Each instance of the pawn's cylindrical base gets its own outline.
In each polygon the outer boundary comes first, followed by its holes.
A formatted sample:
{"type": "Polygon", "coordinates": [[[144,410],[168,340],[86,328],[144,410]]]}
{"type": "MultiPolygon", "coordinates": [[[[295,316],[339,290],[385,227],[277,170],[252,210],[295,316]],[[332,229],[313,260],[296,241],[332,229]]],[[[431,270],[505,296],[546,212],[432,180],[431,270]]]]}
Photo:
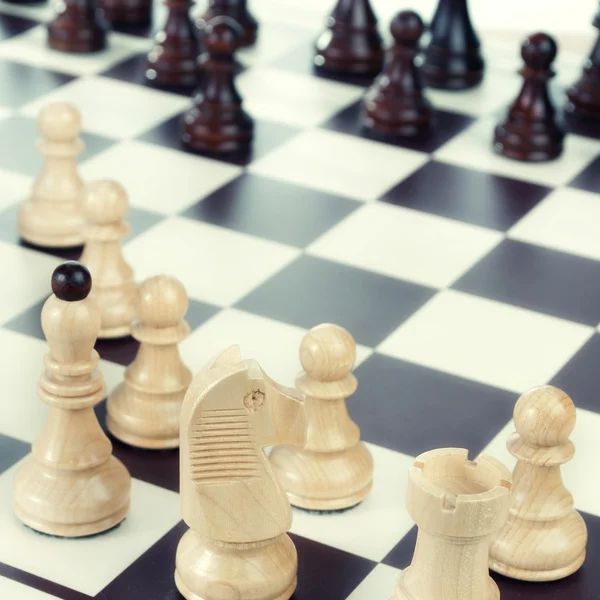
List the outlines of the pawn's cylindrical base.
{"type": "Polygon", "coordinates": [[[25,241],[35,246],[53,248],[66,248],[80,246],[84,244],[83,231],[85,223],[81,206],[76,203],[71,203],[55,206],[38,205],[30,200],[20,206],[18,216],[18,225],[20,237],[25,241]]]}
{"type": "Polygon", "coordinates": [[[178,393],[160,395],[142,392],[129,386],[124,381],[113,392],[107,400],[107,428],[114,437],[131,446],[147,449],[171,449],[179,447],[179,417],[185,389],[178,393]]]}
{"type": "Polygon", "coordinates": [[[360,503],[371,492],[373,475],[373,460],[365,444],[359,443],[345,450],[336,452],[316,452],[288,446],[280,446],[273,449],[270,456],[270,460],[279,483],[286,492],[291,505],[311,510],[322,511],[347,509],[360,503]]]}
{"type": "Polygon", "coordinates": [[[593,73],[594,77],[592,80],[592,71],[588,80],[582,77],[582,81],[568,89],[567,94],[567,102],[565,108],[565,113],[581,119],[600,120],[600,85],[597,83],[600,73],[597,68],[593,73]]]}
{"type": "Polygon", "coordinates": [[[112,528],[124,519],[129,509],[130,497],[130,476],[123,464],[112,455],[107,461],[95,467],[78,471],[70,471],[54,468],[37,462],[30,455],[17,471],[14,480],[14,509],[17,516],[22,522],[33,529],[47,534],[65,537],[79,537],[97,534],[112,528]]]}
{"type": "Polygon", "coordinates": [[[183,116],[183,122],[182,143],[189,149],[195,152],[211,154],[242,154],[248,152],[251,147],[254,127],[252,119],[243,111],[228,111],[231,117],[226,120],[219,119],[219,114],[211,114],[209,110],[206,117],[202,115],[202,111],[197,108],[193,108],[183,116]]]}
{"type": "Polygon", "coordinates": [[[188,530],[181,539],[177,551],[176,559],[175,582],[180,593],[188,600],[230,600],[234,598],[242,598],[246,600],[288,600],[293,594],[296,588],[297,566],[297,553],[293,543],[286,533],[273,539],[253,544],[225,544],[217,543],[202,537],[192,530],[188,530]]]}
{"type": "Polygon", "coordinates": [[[559,157],[563,150],[564,131],[558,127],[547,128],[542,126],[532,127],[531,131],[527,131],[513,128],[510,123],[497,126],[494,137],[494,149],[496,153],[511,159],[526,162],[544,162],[551,161],[559,157]]]}
{"type": "Polygon", "coordinates": [[[313,63],[316,70],[325,74],[355,76],[369,78],[373,78],[380,74],[383,67],[385,54],[381,43],[381,39],[377,33],[365,34],[344,34],[343,39],[337,38],[328,30],[317,41],[313,63]]]}
{"type": "Polygon", "coordinates": [[[67,53],[93,53],[103,51],[106,47],[106,39],[109,28],[108,24],[100,14],[90,15],[89,21],[75,22],[67,15],[60,15],[47,25],[49,47],[54,50],[67,53]]]}
{"type": "MultiPolygon", "coordinates": [[[[395,592],[392,600],[443,600],[439,598],[415,596],[413,593],[409,592],[405,585],[405,580],[410,571],[410,566],[399,575],[396,583],[395,592]]],[[[500,592],[498,587],[494,581],[489,577],[487,594],[485,597],[477,598],[473,598],[472,600],[500,600],[500,592]]],[[[470,599],[470,596],[463,596],[470,599]]]]}
{"type": "Polygon", "coordinates": [[[578,512],[573,511],[563,518],[552,521],[529,521],[511,516],[490,550],[490,569],[510,578],[526,581],[555,581],[571,575],[581,567],[586,558],[587,530],[585,522],[578,512]]]}
{"type": "Polygon", "coordinates": [[[365,108],[365,116],[363,126],[366,131],[376,137],[403,138],[412,138],[425,137],[430,133],[433,115],[429,103],[425,102],[411,106],[396,106],[367,102],[365,108]]]}

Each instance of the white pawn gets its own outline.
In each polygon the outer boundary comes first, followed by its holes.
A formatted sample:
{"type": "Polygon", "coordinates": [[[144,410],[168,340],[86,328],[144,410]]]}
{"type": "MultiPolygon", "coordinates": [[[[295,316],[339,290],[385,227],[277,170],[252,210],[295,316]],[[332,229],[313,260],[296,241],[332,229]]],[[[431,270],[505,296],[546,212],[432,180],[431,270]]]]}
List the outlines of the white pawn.
{"type": "Polygon", "coordinates": [[[98,338],[115,338],[127,336],[131,331],[131,325],[136,317],[135,299],[136,291],[132,270],[123,257],[121,242],[130,229],[124,219],[128,206],[128,200],[124,188],[116,182],[109,180],[100,180],[88,184],[85,206],[87,225],[84,231],[85,247],[80,260],[90,270],[94,283],[91,295],[99,306],[102,317],[102,327],[98,338]]]}
{"type": "Polygon", "coordinates": [[[125,443],[142,448],[159,449],[179,447],[179,420],[182,402],[192,377],[190,370],[182,363],[177,346],[189,333],[190,329],[184,317],[188,307],[188,299],[184,286],[176,279],[162,274],[147,280],[140,285],[137,296],[137,310],[140,318],[132,324],[132,336],[141,343],[135,359],[125,372],[125,379],[109,397],[107,405],[107,427],[113,435],[125,443]]]}
{"type": "Polygon", "coordinates": [[[296,387],[306,396],[305,403],[308,420],[308,438],[304,447],[280,446],[273,449],[270,456],[271,463],[280,484],[286,492],[292,505],[315,511],[341,510],[355,506],[365,498],[372,488],[373,474],[373,460],[369,451],[360,439],[360,429],[349,416],[345,399],[355,392],[358,384],[356,378],[352,373],[356,358],[356,342],[348,331],[334,324],[322,324],[311,329],[302,340],[300,348],[300,361],[304,370],[296,380],[296,387]]]}
{"type": "Polygon", "coordinates": [[[520,397],[515,406],[514,413],[515,432],[507,442],[508,449],[518,460],[513,475],[514,485],[508,520],[490,549],[490,569],[509,577],[529,581],[552,581],[566,577],[579,569],[586,558],[587,528],[584,520],[574,508],[573,496],[564,486],[561,475],[561,466],[573,457],[575,449],[569,438],[575,426],[576,410],[571,398],[561,390],[553,386],[545,385],[531,389],[520,397]]]}
{"type": "Polygon", "coordinates": [[[79,137],[81,129],[80,114],[73,105],[61,102],[47,105],[40,113],[38,120],[38,128],[42,137],[37,142],[37,150],[44,156],[44,164],[40,173],[34,182],[31,195],[20,207],[18,215],[18,227],[21,238],[30,244],[46,247],[62,248],[82,245],[83,239],[84,217],[83,213],[84,183],[77,173],[76,157],[84,150],[84,145],[79,137]]]}

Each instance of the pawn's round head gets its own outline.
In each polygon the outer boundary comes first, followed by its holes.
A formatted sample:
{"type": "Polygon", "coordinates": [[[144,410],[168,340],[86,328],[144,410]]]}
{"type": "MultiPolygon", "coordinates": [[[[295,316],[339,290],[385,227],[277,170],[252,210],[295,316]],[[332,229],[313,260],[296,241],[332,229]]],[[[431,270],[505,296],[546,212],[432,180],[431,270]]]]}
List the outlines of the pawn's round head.
{"type": "Polygon", "coordinates": [[[55,102],[47,105],[40,111],[38,119],[38,128],[43,138],[55,142],[62,142],[76,139],[81,131],[81,119],[79,111],[72,104],[64,102],[55,102]]]}
{"type": "Polygon", "coordinates": [[[51,283],[52,291],[58,299],[68,302],[73,302],[85,299],[91,291],[92,281],[90,273],[86,267],[80,263],[75,261],[66,261],[55,269],[52,275],[51,283]]]}
{"type": "Polygon", "coordinates": [[[209,55],[214,56],[231,56],[237,49],[240,45],[243,38],[243,30],[237,21],[229,17],[223,16],[211,18],[204,26],[202,41],[205,48],[209,55]]]}
{"type": "Polygon", "coordinates": [[[86,190],[86,199],[84,207],[85,216],[88,221],[95,225],[105,225],[117,222],[123,219],[127,211],[128,205],[127,195],[125,189],[117,182],[110,180],[98,180],[88,184],[86,190]]]}
{"type": "Polygon", "coordinates": [[[555,41],[550,35],[543,33],[536,33],[526,38],[522,45],[521,52],[522,57],[526,65],[530,68],[536,70],[544,70],[549,69],[556,57],[557,51],[557,45],[555,41]]]}
{"type": "Polygon", "coordinates": [[[356,358],[356,342],[348,331],[341,327],[333,324],[322,324],[311,329],[302,340],[300,347],[300,361],[303,369],[310,378],[320,381],[326,382],[342,380],[349,375],[354,366],[356,358]]]}
{"type": "Polygon", "coordinates": [[[517,402],[514,409],[514,422],[518,433],[522,440],[534,446],[550,447],[566,443],[575,426],[576,416],[576,411],[573,401],[564,391],[552,386],[545,385],[533,388],[522,395],[517,402]]]}
{"type": "Polygon", "coordinates": [[[396,43],[407,44],[411,45],[416,44],[424,33],[425,27],[421,17],[414,11],[407,10],[398,12],[392,20],[390,26],[390,31],[396,43]]]}
{"type": "Polygon", "coordinates": [[[137,310],[141,322],[152,327],[160,328],[176,326],[184,317],[188,308],[188,296],[182,283],[175,278],[165,275],[158,275],[143,282],[139,287],[137,295],[137,310]]]}

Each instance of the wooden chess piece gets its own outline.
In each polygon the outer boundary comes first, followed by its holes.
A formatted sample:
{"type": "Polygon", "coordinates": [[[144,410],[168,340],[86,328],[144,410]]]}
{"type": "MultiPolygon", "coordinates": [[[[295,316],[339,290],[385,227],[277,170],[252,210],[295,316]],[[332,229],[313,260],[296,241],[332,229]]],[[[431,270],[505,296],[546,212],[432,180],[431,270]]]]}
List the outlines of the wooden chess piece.
{"type": "Polygon", "coordinates": [[[210,599],[215,600],[249,599],[256,600],[288,600],[296,589],[297,555],[295,547],[287,533],[293,520],[288,499],[277,483],[263,448],[278,444],[304,444],[306,440],[306,412],[300,397],[292,390],[281,387],[267,376],[254,360],[242,360],[239,347],[231,347],[195,375],[185,397],[180,419],[180,464],[182,517],[190,528],[180,540],[176,556],[175,582],[181,594],[188,600],[210,599]]]}
{"type": "Polygon", "coordinates": [[[488,564],[489,548],[493,537],[504,524],[507,518],[511,481],[510,472],[499,461],[483,455],[473,462],[468,460],[468,450],[453,448],[431,450],[418,456],[410,470],[407,497],[407,510],[418,527],[417,541],[411,565],[399,575],[393,600],[500,600],[500,594],[497,586],[489,575],[488,564]]]}
{"type": "Polygon", "coordinates": [[[84,213],[83,215],[84,183],[77,171],[76,157],[83,151],[84,145],[79,137],[81,130],[80,114],[74,106],[67,103],[58,102],[49,104],[40,111],[37,125],[42,138],[37,141],[37,150],[44,156],[44,164],[40,173],[34,182],[30,198],[20,206],[18,214],[18,225],[20,237],[25,241],[36,246],[59,248],[78,246],[83,243],[84,213]]]}
{"type": "Polygon", "coordinates": [[[600,121],[600,8],[594,18],[593,24],[599,33],[594,46],[589,57],[585,63],[582,75],[576,83],[567,90],[567,102],[565,110],[568,115],[578,118],[600,121]]]}
{"type": "Polygon", "coordinates": [[[557,47],[552,37],[541,32],[527,38],[523,43],[521,52],[525,65],[520,72],[524,80],[522,88],[518,96],[509,108],[506,120],[495,128],[494,147],[496,152],[506,157],[521,161],[536,162],[553,160],[561,154],[563,149],[564,130],[557,120],[556,112],[549,95],[548,80],[555,75],[550,66],[556,57],[557,47]]]}
{"type": "Polygon", "coordinates": [[[305,372],[296,379],[296,386],[306,397],[305,403],[308,421],[308,433],[306,447],[278,446],[272,450],[270,458],[274,471],[292,505],[313,510],[339,510],[354,506],[363,500],[372,489],[373,469],[373,460],[367,448],[360,440],[360,430],[348,414],[345,398],[356,391],[358,381],[351,372],[356,358],[356,344],[349,332],[337,325],[324,324],[313,328],[303,339],[300,349],[300,361],[305,372]]]}
{"type": "Polygon", "coordinates": [[[150,25],[152,17],[153,0],[99,0],[100,6],[102,7],[105,17],[112,23],[116,25],[128,27],[150,25]]]}
{"type": "Polygon", "coordinates": [[[197,60],[199,52],[199,42],[196,27],[189,15],[193,0],[165,0],[164,4],[168,10],[168,14],[165,25],[155,36],[155,43],[147,58],[147,64],[145,74],[147,81],[161,86],[174,86],[189,87],[198,85],[198,71],[197,60]]]}
{"type": "Polygon", "coordinates": [[[252,140],[254,127],[252,118],[242,109],[242,99],[235,86],[236,62],[233,54],[239,46],[241,32],[235,21],[225,17],[216,17],[207,24],[204,30],[203,43],[206,51],[201,57],[202,75],[199,87],[194,95],[192,108],[184,114],[182,140],[184,145],[191,150],[213,154],[243,154],[249,151],[252,140]]]}
{"type": "Polygon", "coordinates": [[[518,461],[513,474],[514,485],[508,520],[490,549],[490,569],[509,577],[527,581],[552,581],[566,577],[579,569],[586,558],[587,526],[574,507],[573,497],[563,484],[560,467],[574,457],[575,449],[569,437],[575,427],[576,409],[570,397],[555,387],[544,385],[530,390],[521,396],[515,406],[514,413],[515,432],[507,442],[508,449],[518,461]]]}
{"type": "Polygon", "coordinates": [[[209,0],[208,8],[198,20],[197,25],[201,31],[204,29],[207,23],[216,17],[228,17],[234,20],[240,26],[243,31],[240,42],[240,47],[245,47],[253,45],[257,40],[258,22],[248,9],[247,0],[209,0]]]}
{"type": "Polygon", "coordinates": [[[139,316],[132,326],[132,336],[141,343],[135,359],[126,369],[124,380],[111,394],[107,402],[107,427],[116,438],[132,446],[149,449],[175,448],[179,446],[179,420],[183,399],[192,377],[190,370],[181,361],[177,345],[190,333],[189,324],[183,320],[188,307],[188,299],[184,286],[176,279],[162,274],[147,280],[140,285],[137,294],[137,312],[139,316]]]}
{"type": "Polygon", "coordinates": [[[31,528],[44,533],[66,537],[76,537],[96,534],[114,527],[124,519],[129,509],[130,476],[123,464],[113,456],[111,444],[99,425],[93,408],[105,395],[106,389],[102,375],[98,369],[99,356],[93,348],[101,321],[100,313],[95,303],[88,297],[91,287],[91,278],[88,270],[77,262],[69,261],[56,268],[52,277],[53,295],[44,303],[41,319],[43,331],[50,348],[44,359],[45,369],[38,386],[39,398],[49,405],[48,417],[40,435],[32,446],[32,452],[19,467],[14,477],[14,509],[19,519],[31,528]]]}
{"type": "Polygon", "coordinates": [[[419,15],[412,11],[404,11],[397,14],[392,21],[390,28],[394,42],[388,53],[388,57],[384,69],[367,92],[363,101],[364,115],[363,127],[368,131],[386,136],[412,137],[425,135],[430,131],[433,114],[431,103],[424,97],[419,71],[415,63],[419,41],[424,31],[424,25],[419,15]]]}
{"type": "Polygon", "coordinates": [[[422,71],[425,84],[430,87],[452,90],[459,90],[474,87],[482,81],[484,74],[484,62],[480,49],[480,42],[471,21],[469,14],[467,0],[440,0],[430,26],[430,41],[424,52],[424,60],[422,71]]]}
{"type": "Polygon", "coordinates": [[[99,306],[102,318],[102,326],[98,335],[99,339],[124,337],[131,332],[131,325],[136,317],[135,299],[136,291],[132,270],[123,257],[121,240],[129,231],[129,225],[123,220],[128,207],[127,194],[120,184],[110,180],[101,180],[88,184],[85,205],[85,214],[88,224],[84,231],[85,245],[80,261],[88,267],[94,279],[94,285],[91,296],[99,306]]]}
{"type": "Polygon", "coordinates": [[[316,70],[325,73],[343,76],[352,75],[370,77],[374,77],[380,73],[384,60],[384,52],[382,39],[377,27],[377,19],[371,6],[369,0],[339,0],[327,20],[326,30],[318,37],[316,44],[316,53],[313,60],[316,70]]]}
{"type": "Polygon", "coordinates": [[[96,0],[63,0],[59,5],[59,9],[53,20],[47,25],[48,37],[48,45],[55,50],[68,53],[89,53],[101,51],[106,48],[106,39],[110,26],[96,0]]]}

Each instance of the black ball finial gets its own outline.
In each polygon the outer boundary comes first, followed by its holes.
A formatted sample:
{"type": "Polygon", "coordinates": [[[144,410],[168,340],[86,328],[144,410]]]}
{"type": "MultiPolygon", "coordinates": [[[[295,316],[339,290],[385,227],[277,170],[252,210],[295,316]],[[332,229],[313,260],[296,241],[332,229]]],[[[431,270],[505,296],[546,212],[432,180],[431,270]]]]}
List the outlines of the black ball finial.
{"type": "Polygon", "coordinates": [[[557,44],[553,37],[544,33],[536,33],[526,38],[522,46],[521,53],[523,59],[527,67],[536,70],[545,70],[549,69],[557,54],[557,44]]]}
{"type": "Polygon", "coordinates": [[[211,56],[222,55],[228,56],[233,54],[241,44],[244,33],[242,27],[234,19],[224,16],[220,16],[210,19],[206,24],[203,31],[203,43],[206,50],[211,56]]]}
{"type": "Polygon", "coordinates": [[[392,36],[397,43],[403,43],[410,45],[416,44],[424,33],[425,27],[421,18],[415,11],[406,10],[398,13],[391,21],[390,30],[392,36]]]}
{"type": "Polygon", "coordinates": [[[58,299],[68,302],[73,302],[85,299],[90,294],[92,283],[91,275],[87,267],[76,261],[66,261],[55,269],[53,273],[51,282],[52,290],[58,299]]]}

